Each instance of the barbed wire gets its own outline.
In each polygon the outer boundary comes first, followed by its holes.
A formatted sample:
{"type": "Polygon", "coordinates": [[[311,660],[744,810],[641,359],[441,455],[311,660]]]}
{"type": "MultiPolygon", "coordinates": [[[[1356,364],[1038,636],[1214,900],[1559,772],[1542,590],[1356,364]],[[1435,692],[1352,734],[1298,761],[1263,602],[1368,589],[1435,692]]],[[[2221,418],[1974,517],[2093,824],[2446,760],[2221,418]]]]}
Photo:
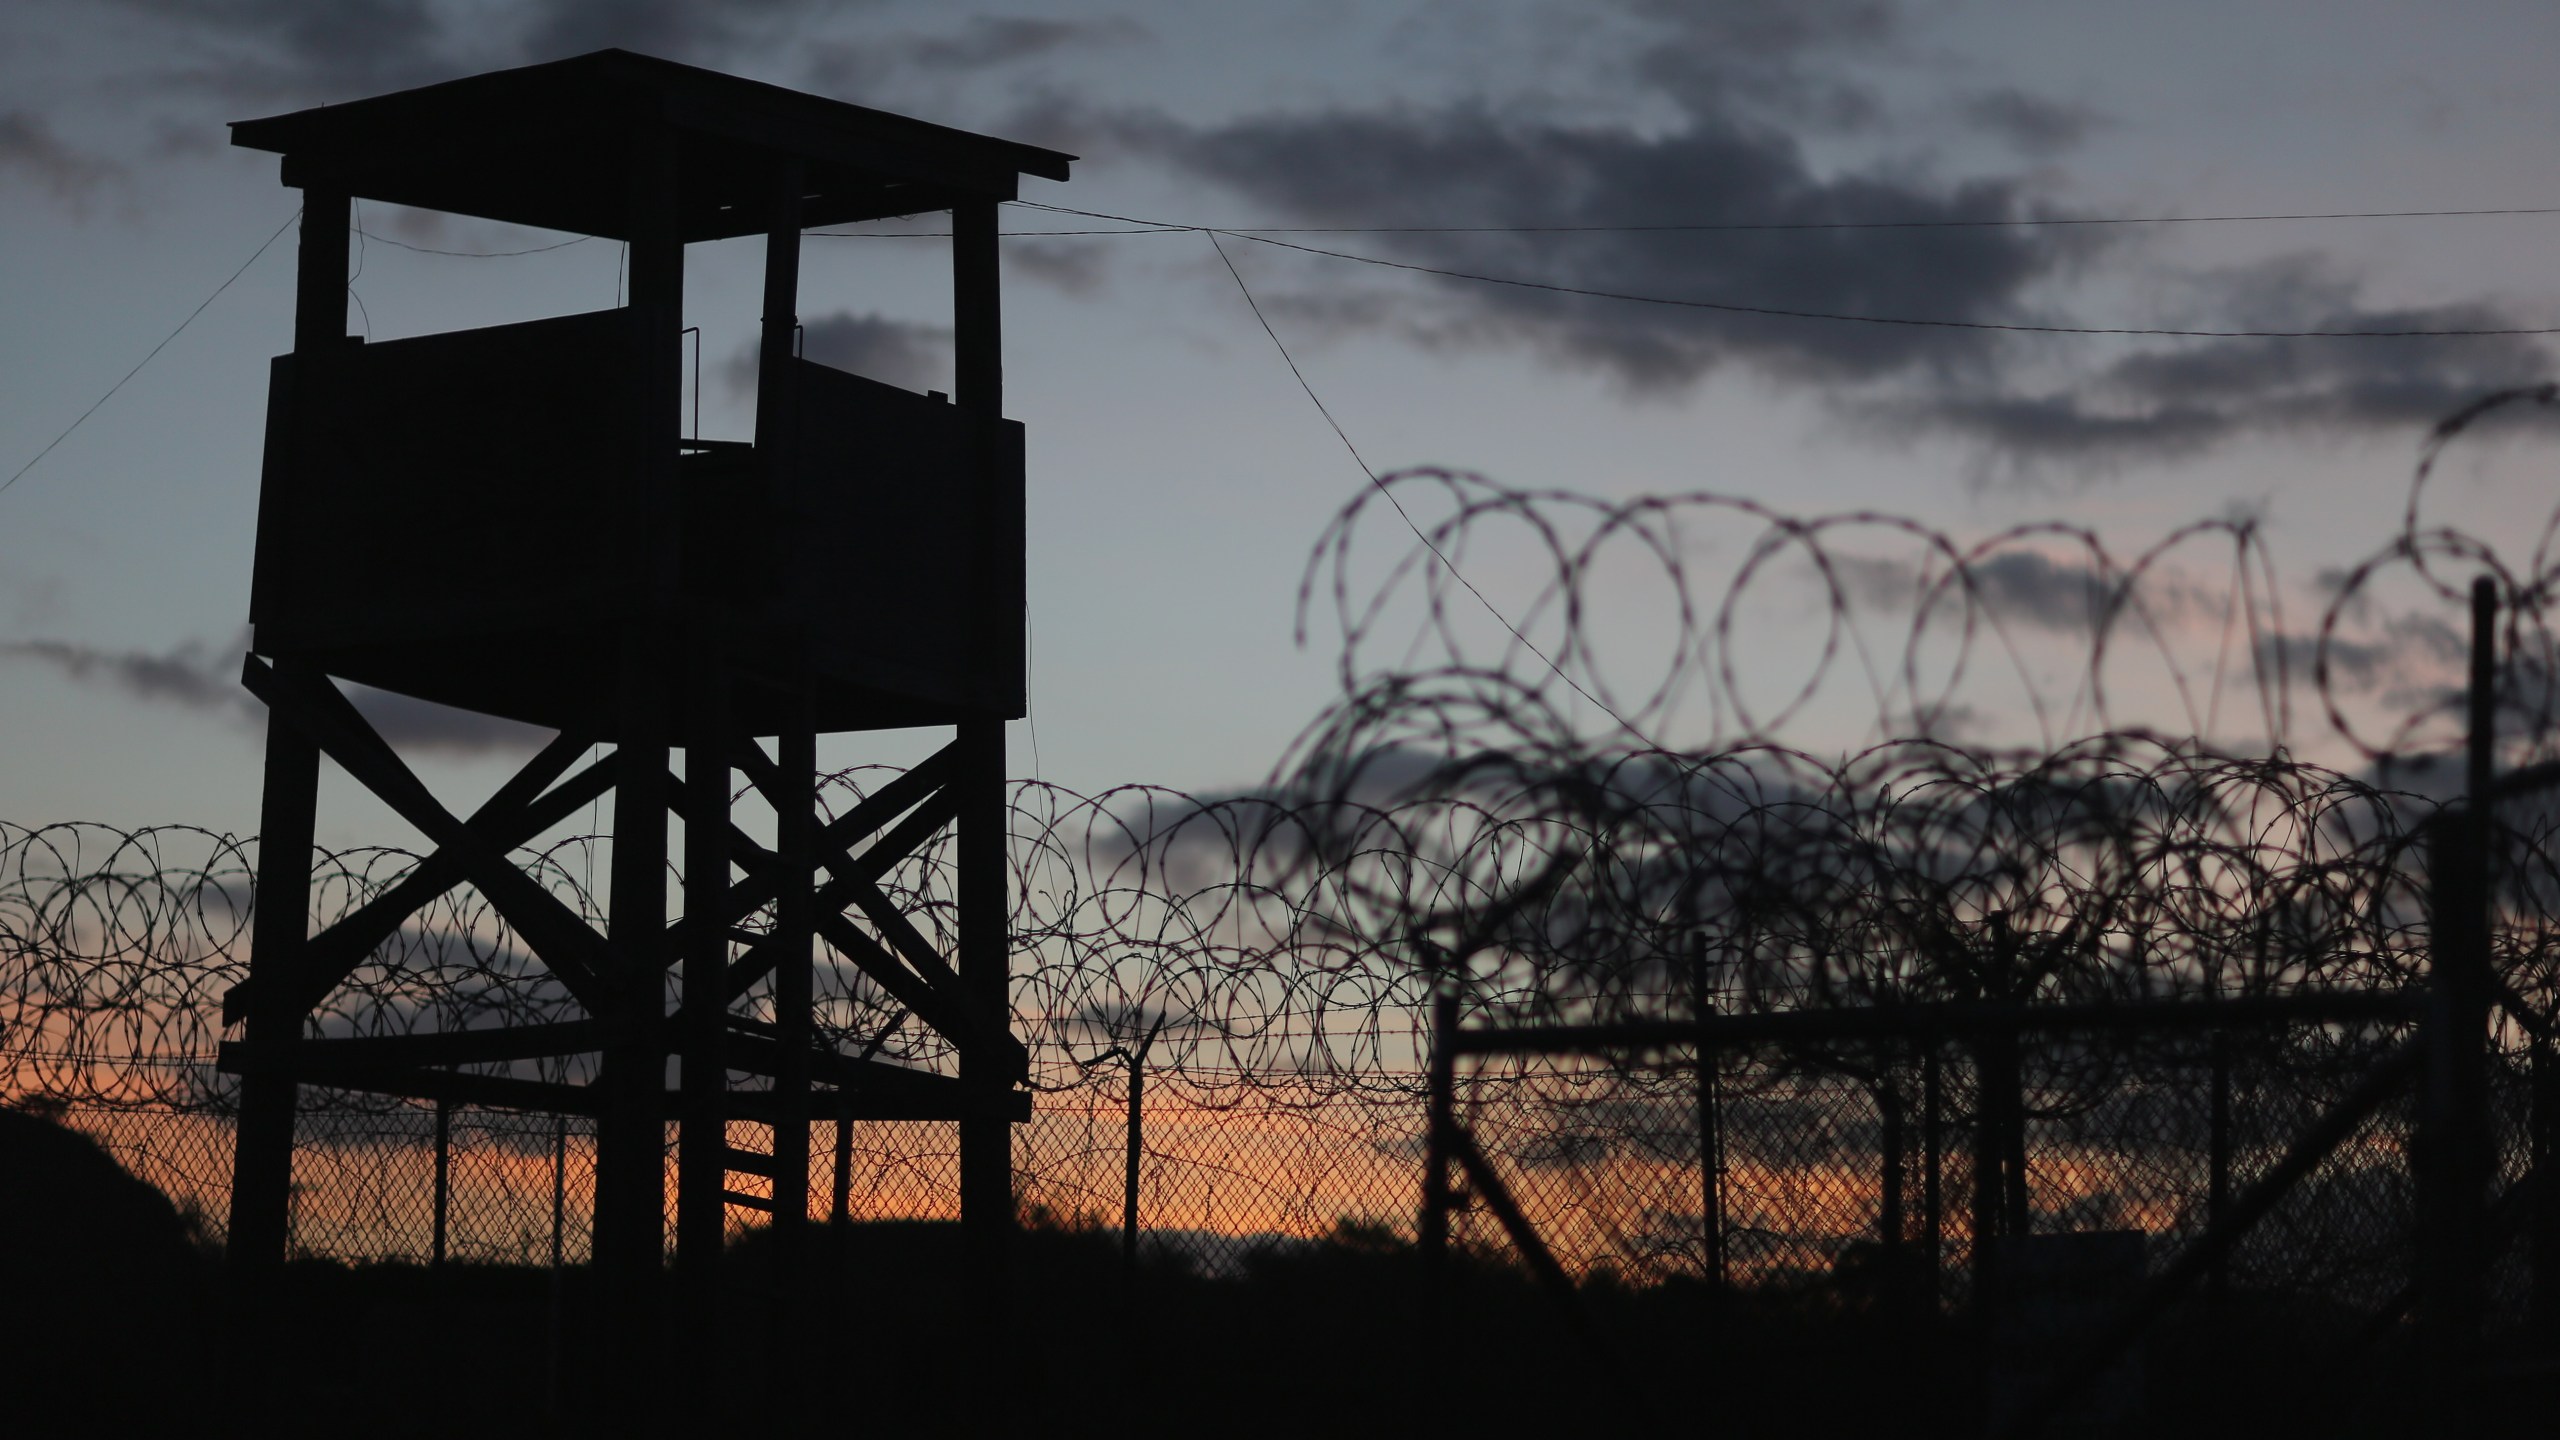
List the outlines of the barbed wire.
{"type": "MultiPolygon", "coordinates": [[[[2553,403],[2549,387],[2494,396],[2437,426],[2420,459],[2400,533],[2331,582],[2316,630],[2293,630],[2262,534],[2244,520],[2193,524],[2121,559],[2085,527],[2026,525],[1973,541],[1881,511],[1806,517],[1712,492],[1611,500],[1432,469],[1392,473],[1345,505],[1315,545],[1298,597],[1301,639],[1330,630],[1339,692],[1258,787],[1226,794],[1017,782],[1008,790],[1015,1010],[1040,1108],[1093,1124],[1124,1080],[1091,1058],[1150,1035],[1149,1080],[1187,1116],[1302,1116],[1337,1149],[1299,1163],[1345,1168],[1351,1151],[1411,1141],[1435,985],[1456,986],[1470,1026],[1978,1002],[2106,1002],[2402,989],[2427,971],[2422,835],[2440,803],[2416,763],[2450,746],[2464,659],[2423,606],[2451,604],[2475,570],[2497,583],[2501,763],[2546,758],[2556,517],[2520,555],[2426,518],[2423,490],[2444,449],[2498,413],[2553,403]],[[1786,686],[1759,694],[1769,613],[1812,610],[1823,633],[1786,686]],[[1460,561],[1513,597],[1503,627],[1452,597],[1460,561]],[[2302,688],[2322,721],[2316,762],[2291,734],[2302,688]],[[2021,716],[2010,744],[1981,739],[1985,714],[2021,716]],[[1838,723],[1845,693],[1873,711],[1866,734],[1838,723]],[[2394,608],[2387,577],[2413,576],[2420,608],[2394,608]]],[[[244,978],[255,842],[199,829],[0,825],[0,1071],[17,1099],[225,1116],[233,1091],[213,1065],[224,990],[244,978]]],[[[1696,1059],[1656,1053],[1483,1064],[1467,1077],[1469,1101],[1572,1213],[1596,1215],[1592,1254],[1672,1255],[1687,1242],[1609,1200],[1610,1165],[1695,1166],[1696,1059]]],[[[410,1034],[575,1018],[578,1006],[467,886],[419,911],[320,1005],[316,1035],[410,1034]]],[[[2105,1127],[2118,1149],[2188,1145],[2192,1114],[2144,1131],[2142,1094],[2189,1094],[2205,1060],[2195,1041],[2081,1039],[2038,1044],[2024,1059],[2028,1114],[2045,1127],[2105,1127]]],[[[1709,1065],[1739,1105],[1735,1143],[1776,1151],[1812,1143],[1786,1120],[1840,1087],[1874,1107],[1908,1102],[1929,1047],[1907,1040],[1747,1046],[1709,1065]]],[[[2551,918],[2560,872],[2550,809],[2523,802],[2501,808],[2495,963],[2517,1010],[2548,1023],[2560,1010],[2551,918]]],[[[2353,1081],[2398,1031],[2383,1025],[2272,1028],[2246,1044],[2260,1105],[2301,1108],[2353,1081]]],[[[955,1056],[842,954],[822,945],[816,975],[821,1040],[904,1065],[948,1071],[955,1056]]],[[[881,889],[935,946],[955,939],[954,835],[946,829],[886,870],[881,889]]],[[[314,924],[332,923],[398,884],[420,856],[371,847],[315,855],[314,924]]],[[[517,854],[536,881],[599,926],[610,837],[568,834],[517,854]]],[[[839,815],[903,773],[865,766],[825,777],[821,809],[839,815]]],[[[1977,1083],[1956,1055],[1941,1078],[1949,1124],[1971,1123],[1977,1083]]],[[[583,1082],[588,1057],[484,1068],[583,1082]]],[[[2503,1064],[2522,1064],[2525,1036],[2508,1026],[2503,1064]]]]}

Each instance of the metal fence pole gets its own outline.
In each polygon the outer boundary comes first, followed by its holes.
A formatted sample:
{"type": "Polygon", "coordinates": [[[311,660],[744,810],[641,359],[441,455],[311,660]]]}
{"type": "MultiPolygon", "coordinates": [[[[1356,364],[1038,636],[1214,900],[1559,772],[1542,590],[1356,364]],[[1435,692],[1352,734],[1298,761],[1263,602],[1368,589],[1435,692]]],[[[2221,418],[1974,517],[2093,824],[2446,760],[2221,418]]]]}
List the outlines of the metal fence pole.
{"type": "Polygon", "coordinates": [[[830,1225],[839,1229],[849,1223],[849,1203],[851,1182],[852,1102],[850,1091],[839,1089],[837,1093],[838,1109],[835,1126],[830,1212],[830,1225]]]}
{"type": "Polygon", "coordinates": [[[1168,1017],[1160,1016],[1129,1055],[1125,1151],[1122,1260],[1124,1281],[1134,1307],[1139,1231],[1140,1172],[1143,1144],[1143,1094],[1147,1055],[1168,1017]]]}
{"type": "Polygon", "coordinates": [[[1423,1196],[1416,1229],[1425,1316],[1425,1354],[1435,1365],[1443,1354],[1448,1310],[1447,1284],[1449,1224],[1453,1198],[1450,1185],[1451,1131],[1454,1124],[1454,1040],[1458,1018],[1458,1001],[1454,985],[1435,983],[1430,1024],[1423,1196]]]}
{"type": "Polygon", "coordinates": [[[448,1255],[450,1188],[450,1123],[452,1104],[450,1100],[440,1099],[435,1103],[434,1125],[431,1268],[440,1274],[446,1266],[448,1255]]]}
{"type": "MultiPolygon", "coordinates": [[[[1706,1277],[1719,1289],[1730,1284],[1724,1208],[1724,1154],[1718,1074],[1719,1062],[1715,1048],[1702,1038],[1695,1049],[1697,1124],[1700,1156],[1701,1224],[1706,1277]]],[[[1690,975],[1694,1014],[1702,1020],[1715,1012],[1707,981],[1705,937],[1695,936],[1692,945],[1690,975]]]]}
{"type": "Polygon", "coordinates": [[[2536,1036],[2530,1052],[2529,1172],[2531,1283],[2529,1313],[2534,1327],[2546,1331],[2560,1329],[2560,1173],[2554,1173],[2560,1166],[2560,1059],[2546,1040],[2536,1036]]]}
{"type": "Polygon", "coordinates": [[[2490,920],[2494,782],[2495,582],[2483,575],[2473,586],[2467,804],[2438,814],[2430,827],[2426,854],[2431,948],[2428,1015],[2428,1057],[2419,1152],[2422,1266],[2417,1295],[2423,1348],[2441,1412],[2450,1415],[2470,1397],[2459,1376],[2476,1354],[2482,1321],[2487,1189],[2494,1154],[2487,1128],[2487,1027],[2491,984],[2490,920]]]}
{"type": "Polygon", "coordinates": [[[1905,1145],[1902,1099],[1889,1064],[1880,1072],[1876,1095],[1880,1125],[1880,1188],[1877,1232],[1885,1279],[1885,1297],[1889,1310],[1898,1317],[1905,1312],[1909,1299],[1904,1183],[1905,1145]]]}
{"type": "Polygon", "coordinates": [[[562,1413],[561,1396],[562,1355],[565,1325],[563,1294],[565,1193],[566,1115],[557,1115],[554,1120],[548,1295],[548,1314],[545,1375],[545,1412],[555,1418],[562,1413]]]}
{"type": "Polygon", "coordinates": [[[2002,1121],[1998,1097],[2000,1088],[1992,1055],[1995,1041],[1988,1037],[1974,1047],[1973,1058],[1976,1087],[1970,1205],[1970,1239],[1973,1303],[1976,1310],[1987,1315],[1994,1281],[1993,1242],[2002,1231],[2002,1121]]]}
{"type": "Polygon", "coordinates": [[[1943,1085],[1938,1045],[1931,1043],[1922,1054],[1922,1148],[1922,1238],[1928,1275],[1928,1300],[1931,1311],[1937,1308],[1942,1285],[1943,1229],[1943,1085]]]}
{"type": "MultiPolygon", "coordinates": [[[[2232,1133],[2230,1040],[2226,1031],[2216,1030],[2210,1038],[2210,1052],[2207,1223],[2209,1229],[2221,1226],[2230,1207],[2232,1133]]],[[[2208,1292],[2217,1302],[2227,1297],[2229,1285],[2228,1253],[2217,1253],[2208,1271],[2208,1292]]]]}

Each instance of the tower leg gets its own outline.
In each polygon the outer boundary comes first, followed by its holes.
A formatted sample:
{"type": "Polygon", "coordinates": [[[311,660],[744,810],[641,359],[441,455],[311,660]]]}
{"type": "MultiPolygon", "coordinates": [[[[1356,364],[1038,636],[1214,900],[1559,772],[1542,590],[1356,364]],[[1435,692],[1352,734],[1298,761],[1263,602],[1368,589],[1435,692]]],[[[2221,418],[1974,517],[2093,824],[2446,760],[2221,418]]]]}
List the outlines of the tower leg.
{"type": "Polygon", "coordinates": [[[777,761],[787,793],[778,797],[777,842],[785,873],[776,902],[775,925],[780,952],[773,975],[780,1058],[774,1085],[774,1234],[777,1260],[786,1295],[799,1270],[808,1212],[811,1145],[811,1051],[814,1035],[813,957],[817,832],[814,716],[805,690],[777,742],[777,761]]]}
{"type": "MultiPolygon", "coordinates": [[[[1009,898],[1003,728],[1001,721],[968,721],[959,727],[957,896],[959,913],[959,976],[982,1032],[994,1035],[1009,1028],[1009,898]]],[[[962,1049],[959,1070],[965,1091],[988,1104],[960,1123],[961,1202],[972,1341],[992,1361],[1007,1331],[1009,1257],[1015,1220],[1010,1123],[992,1103],[1011,1087],[1013,1076],[999,1067],[1000,1057],[983,1045],[962,1049]]]]}
{"type": "Polygon", "coordinates": [[[677,1213],[677,1262],[683,1320],[682,1360],[699,1404],[707,1405],[720,1389],[721,1300],[720,1269],[726,1239],[728,1122],[724,1036],[729,955],[730,823],[731,761],[725,678],[709,636],[695,635],[691,641],[695,661],[687,695],[681,1006],[679,1013],[680,1095],[677,1213]]]}
{"type": "Polygon", "coordinates": [[[635,1027],[604,1053],[597,1081],[603,1100],[597,1130],[594,1252],[602,1314],[596,1334],[603,1348],[600,1416],[613,1433],[640,1433],[659,1410],[659,1281],[665,1250],[665,1160],[663,998],[668,838],[667,725],[664,693],[653,669],[656,647],[639,631],[624,641],[607,937],[624,969],[615,1017],[635,1027]]]}
{"type": "MultiPolygon", "coordinates": [[[[319,756],[316,745],[280,717],[270,715],[266,740],[259,865],[255,885],[250,974],[261,981],[258,1004],[244,1019],[244,1039],[258,1047],[284,1047],[298,1038],[303,1016],[289,998],[296,987],[285,980],[298,969],[308,932],[319,756]]],[[[283,1264],[288,1243],[297,1086],[288,1074],[272,1071],[242,1077],[226,1253],[233,1273],[253,1284],[283,1264]]]]}

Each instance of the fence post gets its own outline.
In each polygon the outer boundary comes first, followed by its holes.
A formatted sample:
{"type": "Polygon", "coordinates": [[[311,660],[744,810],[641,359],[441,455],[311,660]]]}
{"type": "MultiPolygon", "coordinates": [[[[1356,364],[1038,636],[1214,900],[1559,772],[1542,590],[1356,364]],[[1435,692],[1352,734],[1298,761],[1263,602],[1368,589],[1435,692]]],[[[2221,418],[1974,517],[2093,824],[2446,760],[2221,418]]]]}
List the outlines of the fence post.
{"type": "Polygon", "coordinates": [[[551,1216],[545,1378],[545,1413],[556,1418],[562,1414],[561,1397],[562,1354],[565,1326],[563,1295],[565,1187],[566,1114],[554,1116],[551,1216]]]}
{"type": "Polygon", "coordinates": [[[1991,1243],[1999,1232],[2001,1219],[2000,1126],[1990,1042],[1987,1038],[1973,1046],[1976,1098],[1970,1205],[1970,1237],[1973,1301],[1976,1310],[1987,1313],[1992,1276],[1991,1243]]]}
{"type": "Polygon", "coordinates": [[[2489,988],[2492,976],[2489,923],[2494,751],[2495,582],[2483,575],[2473,586],[2467,804],[2436,816],[2427,836],[2427,876],[2431,949],[2427,1016],[2428,1048],[2419,1151],[2422,1271],[2418,1284],[2422,1348],[2441,1410],[2449,1416],[2466,1396],[2457,1374],[2476,1350],[2483,1307],[2484,1228],[2487,1184],[2493,1157],[2486,1131],[2489,988]]]}
{"type": "Polygon", "coordinates": [[[1908,1311],[1911,1287],[1908,1276],[1904,1185],[1905,1143],[1901,1096],[1889,1062],[1881,1068],[1876,1096],[1879,1110],[1881,1165],[1878,1235],[1885,1278],[1885,1299],[1889,1312],[1898,1320],[1908,1311]]]}
{"type": "Polygon", "coordinates": [[[1730,1284],[1724,1208],[1724,1159],[1717,1053],[1704,1034],[1703,1023],[1716,1012],[1707,985],[1705,936],[1693,936],[1691,959],[1692,1011],[1702,1026],[1695,1052],[1697,1121],[1701,1176],[1701,1226],[1707,1279],[1720,1289],[1730,1284]]]}
{"type": "Polygon", "coordinates": [[[1939,1048],[1933,1040],[1922,1053],[1923,1111],[1922,1234],[1928,1277],[1928,1305],[1935,1312],[1941,1292],[1941,1267],[1943,1251],[1942,1175],[1943,1153],[1943,1086],[1939,1048]]]}
{"type": "Polygon", "coordinates": [[[1143,1127],[1143,1091],[1148,1051],[1168,1018],[1161,1015],[1129,1055],[1124,1184],[1122,1264],[1124,1285],[1134,1325],[1135,1313],[1139,1227],[1139,1206],[1143,1127]]]}
{"type": "Polygon", "coordinates": [[[852,1098],[850,1092],[840,1088],[836,1093],[838,1105],[835,1127],[830,1206],[830,1226],[840,1230],[849,1223],[849,1202],[851,1179],[852,1098]]]}
{"type": "Polygon", "coordinates": [[[450,1122],[452,1103],[448,1098],[435,1101],[434,1122],[431,1269],[440,1274],[446,1266],[448,1254],[450,1187],[450,1122]]]}
{"type": "MultiPolygon", "coordinates": [[[[2229,1210],[2232,1139],[2230,1039],[2227,1032],[2218,1029],[2210,1036],[2210,1074],[2207,1219],[2208,1230],[2218,1230],[2229,1210]]],[[[2208,1292],[2217,1303],[2227,1297],[2229,1282],[2228,1251],[2216,1253],[2208,1273],[2208,1292]]]]}
{"type": "Polygon", "coordinates": [[[1452,1044],[1457,1028],[1458,1004],[1454,984],[1435,978],[1432,997],[1426,1112],[1425,1157],[1422,1204],[1417,1226],[1417,1244],[1423,1289],[1425,1355],[1435,1371],[1446,1350],[1448,1231],[1453,1198],[1449,1181],[1451,1128],[1454,1124],[1454,1052],[1452,1044]]]}
{"type": "Polygon", "coordinates": [[[2529,1312],[2534,1327],[2547,1331],[2560,1328],[2560,1061],[2548,1041],[2536,1036],[2530,1050],[2529,1168],[2525,1183],[2529,1185],[2531,1280],[2529,1312]]]}

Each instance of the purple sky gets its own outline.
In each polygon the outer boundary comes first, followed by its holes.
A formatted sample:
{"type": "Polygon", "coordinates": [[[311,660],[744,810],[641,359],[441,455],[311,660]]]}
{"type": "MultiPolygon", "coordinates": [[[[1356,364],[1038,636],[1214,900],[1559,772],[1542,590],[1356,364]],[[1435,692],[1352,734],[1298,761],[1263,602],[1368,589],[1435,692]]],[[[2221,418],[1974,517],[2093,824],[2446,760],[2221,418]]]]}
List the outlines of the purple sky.
{"type": "MultiPolygon", "coordinates": [[[[0,478],[35,457],[290,217],[270,157],[229,150],[221,123],[616,44],[1079,153],[1077,180],[1026,198],[1183,224],[1415,229],[1288,238],[1380,259],[1622,293],[1866,316],[2186,330],[2471,329],[2560,325],[2545,261],[2560,215],[2230,223],[1700,231],[1632,228],[2555,206],[2560,12],[2541,4],[1668,3],[1664,0],[1233,6],[634,0],[19,0],[0,21],[0,478]]],[[[1432,277],[1227,238],[1226,251],[1311,384],[1371,465],[1468,467],[1510,484],[1616,495],[1707,487],[1805,513],[1873,507],[1913,515],[1967,540],[2038,519],[2086,524],[2126,556],[2195,518],[2260,519],[2293,634],[2317,619],[2321,576],[2390,540],[2425,423],[2482,390],[2549,377],[2553,345],[2530,335],[2383,341],[2102,337],[1850,324],[1596,299],[1432,277]]],[[[1298,573],[1327,517],[1369,484],[1287,370],[1204,235],[1181,233],[1008,241],[1008,405],[1031,428],[1035,726],[1015,727],[1013,768],[1089,789],[1137,779],[1208,789],[1253,781],[1329,695],[1334,654],[1291,638],[1298,573]]],[[[255,263],[134,380],[0,499],[0,820],[255,825],[257,727],[234,682],[246,604],[266,358],[289,344],[291,237],[255,263]]],[[[417,250],[518,251],[570,238],[368,207],[356,294],[375,338],[604,306],[614,298],[619,248],[600,240],[512,258],[460,259],[417,250]]],[[[898,382],[938,387],[947,359],[941,247],[931,240],[814,240],[801,298],[813,354],[898,382]]],[[[2445,518],[2530,550],[2546,511],[2549,440],[2527,430],[2461,453],[2439,491],[2445,518]]],[[[2067,694],[2076,556],[2042,540],[2004,551],[1984,592],[2024,636],[2019,669],[2067,694]]],[[[756,316],[751,253],[698,250],[687,294],[703,331],[706,429],[743,431],[735,364],[756,316]]],[[[2433,672],[2443,615],[2402,586],[2362,623],[2362,702],[2385,708],[2433,672]]],[[[384,719],[458,795],[493,785],[522,739],[410,707],[384,719]]],[[[1732,659],[1784,689],[1822,635],[1816,588],[1761,587],[1732,659]]],[[[2224,668],[2229,567],[2198,551],[2163,572],[2164,625],[2205,674],[2224,668]]],[[[1658,594],[1599,578],[1630,675],[1665,634],[1658,594]]],[[[1873,738],[1876,701],[1851,683],[1807,711],[1795,737],[1818,748],[1873,738]]],[[[1497,608],[1528,615],[1541,576],[1493,542],[1467,568],[1497,608]]],[[[2121,717],[2183,723],[2164,669],[2133,659],[2114,684],[2121,717]]],[[[1855,556],[1875,613],[1908,590],[1913,554],[1880,540],[1855,556]]],[[[325,840],[400,838],[342,783],[329,792],[325,840]]],[[[1997,678],[1964,698],[1985,739],[2035,737],[1997,678]]],[[[1755,534],[1691,530],[1706,599],[1755,534]]],[[[831,741],[835,760],[910,754],[911,738],[831,741]]],[[[1089,228],[1077,218],[1017,208],[1013,230],[1089,228]]],[[[2295,744],[2325,744],[2315,710],[2298,705],[2295,744]]]]}

